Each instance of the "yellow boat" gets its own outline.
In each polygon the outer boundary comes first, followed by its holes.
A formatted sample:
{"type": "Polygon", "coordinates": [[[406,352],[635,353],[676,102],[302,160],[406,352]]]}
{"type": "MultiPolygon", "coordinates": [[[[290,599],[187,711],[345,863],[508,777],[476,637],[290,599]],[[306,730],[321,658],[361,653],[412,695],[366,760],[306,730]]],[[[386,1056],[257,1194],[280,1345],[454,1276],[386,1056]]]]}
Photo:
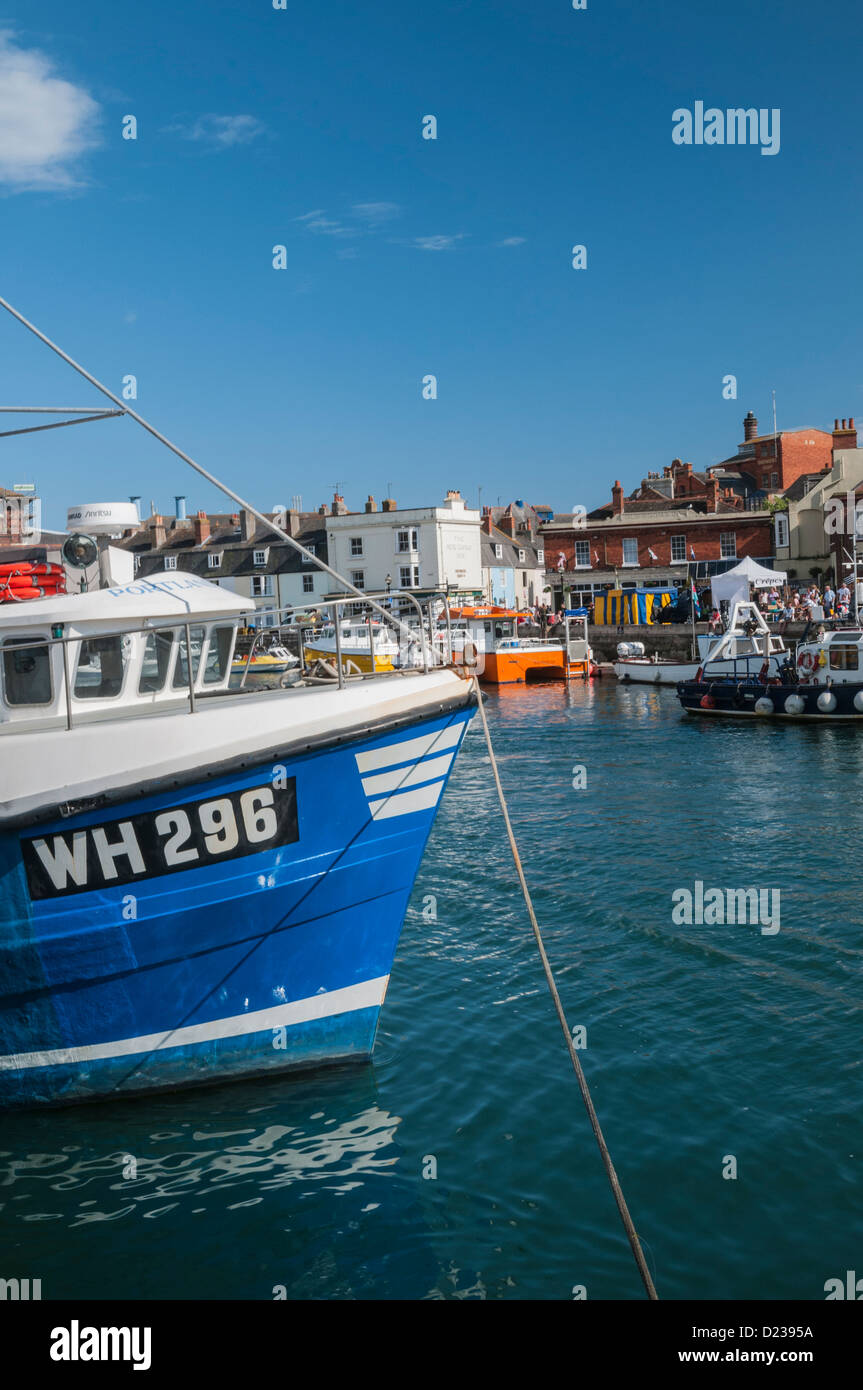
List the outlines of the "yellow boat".
{"type": "MultiPolygon", "coordinates": [[[[390,671],[399,667],[399,647],[382,624],[372,623],[371,630],[374,653],[374,669],[370,647],[369,624],[363,621],[342,620],[340,627],[341,665],[346,672],[353,670],[365,673],[390,671]]],[[[304,654],[307,663],[320,659],[336,664],[336,633],[334,624],[328,624],[317,631],[304,634],[304,654]]]]}

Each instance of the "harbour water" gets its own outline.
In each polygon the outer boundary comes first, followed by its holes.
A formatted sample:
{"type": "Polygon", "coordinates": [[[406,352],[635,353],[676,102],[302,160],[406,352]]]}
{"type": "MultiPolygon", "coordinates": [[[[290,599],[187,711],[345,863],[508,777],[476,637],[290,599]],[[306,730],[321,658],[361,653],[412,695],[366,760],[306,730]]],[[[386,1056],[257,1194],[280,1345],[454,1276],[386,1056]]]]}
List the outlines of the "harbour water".
{"type": "MultiPolygon", "coordinates": [[[[856,729],[686,718],[672,691],[597,682],[491,692],[486,707],[529,882],[570,1024],[585,1027],[584,1070],[661,1298],[824,1299],[824,1282],[860,1265],[861,1071],[859,1050],[863,809],[863,747],[856,729]],[[754,925],[677,925],[671,895],[698,882],[708,887],[781,889],[781,927],[774,935],[754,925]]],[[[643,1297],[549,998],[504,835],[479,723],[475,719],[444,797],[413,895],[371,1065],[77,1109],[5,1115],[0,1133],[0,1276],[41,1279],[42,1298],[571,1298],[577,1285],[592,1299],[643,1297]]]]}

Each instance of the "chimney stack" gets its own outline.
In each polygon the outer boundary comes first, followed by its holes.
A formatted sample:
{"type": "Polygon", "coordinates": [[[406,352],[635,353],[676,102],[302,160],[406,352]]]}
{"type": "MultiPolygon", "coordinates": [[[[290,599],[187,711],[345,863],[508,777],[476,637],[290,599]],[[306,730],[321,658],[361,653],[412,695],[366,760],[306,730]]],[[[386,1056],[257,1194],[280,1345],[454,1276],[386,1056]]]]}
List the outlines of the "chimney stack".
{"type": "Polygon", "coordinates": [[[334,493],[333,500],[331,507],[331,515],[338,516],[348,514],[348,509],[341,494],[334,493]]]}
{"type": "Polygon", "coordinates": [[[377,509],[377,505],[374,497],[370,494],[365,505],[365,513],[375,513],[377,509]]]}
{"type": "Polygon", "coordinates": [[[612,510],[615,515],[619,515],[623,514],[624,506],[623,490],[619,480],[615,480],[612,490],[612,510]]]}
{"type": "Polygon", "coordinates": [[[832,443],[833,450],[842,449],[853,449],[857,447],[857,433],[853,416],[847,420],[843,418],[840,423],[839,419],[834,420],[832,443]]]}
{"type": "Polygon", "coordinates": [[[205,544],[209,539],[211,531],[210,521],[205,511],[199,510],[193,522],[194,530],[195,544],[198,546],[205,544]]]}
{"type": "Polygon", "coordinates": [[[248,509],[244,508],[241,513],[240,520],[241,539],[245,542],[253,540],[256,532],[257,524],[256,519],[248,509]]]}
{"type": "Polygon", "coordinates": [[[175,516],[177,520],[186,520],[186,497],[183,495],[175,495],[175,516]]]}
{"type": "Polygon", "coordinates": [[[382,501],[382,512],[393,512],[397,510],[397,505],[395,499],[387,498],[382,501]]]}
{"type": "Polygon", "coordinates": [[[747,442],[754,438],[758,435],[758,419],[750,409],[743,421],[744,427],[744,442],[747,442]]]}

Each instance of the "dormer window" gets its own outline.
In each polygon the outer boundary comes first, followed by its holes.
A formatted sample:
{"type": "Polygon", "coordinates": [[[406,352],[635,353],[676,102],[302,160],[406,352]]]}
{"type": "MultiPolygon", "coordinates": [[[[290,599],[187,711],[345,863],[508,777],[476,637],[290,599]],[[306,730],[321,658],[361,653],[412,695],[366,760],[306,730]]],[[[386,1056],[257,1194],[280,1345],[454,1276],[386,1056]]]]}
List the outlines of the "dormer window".
{"type": "MultiPolygon", "coordinates": [[[[306,545],[306,550],[310,552],[310,556],[316,556],[317,552],[317,548],[315,543],[306,545]]],[[[312,559],[304,555],[301,558],[303,564],[307,564],[314,563],[312,559]]]]}
{"type": "Polygon", "coordinates": [[[221,565],[222,556],[221,552],[210,552],[208,555],[208,569],[218,569],[221,565]]]}
{"type": "Polygon", "coordinates": [[[141,556],[137,554],[133,554],[133,573],[137,574],[140,566],[141,560],[141,556]]]}
{"type": "Polygon", "coordinates": [[[503,559],[503,548],[502,544],[495,544],[494,549],[495,559],[503,559]]]}
{"type": "Polygon", "coordinates": [[[518,553],[518,559],[520,563],[524,563],[526,558],[526,554],[525,549],[519,548],[518,553]]]}
{"type": "Polygon", "coordinates": [[[177,566],[177,556],[164,556],[164,570],[176,570],[177,566]]]}
{"type": "Polygon", "coordinates": [[[266,565],[268,557],[268,549],[255,549],[253,552],[253,562],[255,566],[262,566],[266,565]]]}
{"type": "Polygon", "coordinates": [[[544,566],[545,561],[544,550],[539,548],[537,551],[537,562],[538,566],[544,566]]]}

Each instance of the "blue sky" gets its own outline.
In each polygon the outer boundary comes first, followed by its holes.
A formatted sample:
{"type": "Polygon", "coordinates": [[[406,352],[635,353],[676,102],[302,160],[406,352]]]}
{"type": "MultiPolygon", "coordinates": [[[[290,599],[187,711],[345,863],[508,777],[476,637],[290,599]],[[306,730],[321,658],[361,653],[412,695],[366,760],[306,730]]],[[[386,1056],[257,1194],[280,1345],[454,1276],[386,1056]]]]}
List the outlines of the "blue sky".
{"type": "MultiPolygon", "coordinates": [[[[301,496],[307,510],[330,498],[337,481],[351,507],[391,490],[401,506],[432,503],[450,486],[488,503],[520,497],[564,510],[605,501],[616,476],[629,488],[677,455],[702,467],[734,450],[750,407],[768,428],[774,388],[780,426],[830,427],[835,415],[863,415],[860,347],[861,102],[857,61],[863,22],[852,0],[729,0],[721,6],[593,0],[580,12],[567,0],[378,0],[372,4],[293,0],[280,12],[267,0],[157,0],[130,8],[103,1],[7,5],[0,22],[0,292],[115,390],[134,373],[140,412],[262,508],[301,496]],[[670,137],[674,109],[705,105],[780,108],[781,152],[764,157],[757,146],[676,146],[670,137]],[[570,248],[587,245],[587,269],[572,270],[570,248]],[[437,116],[438,140],[421,139],[422,117],[437,116]],[[721,398],[725,373],[738,377],[738,400],[721,398]],[[138,140],[121,139],[122,117],[137,117],[138,140]],[[422,399],[422,378],[437,376],[438,399],[422,399]],[[287,247],[287,269],[272,269],[273,245],[287,247]]],[[[218,495],[127,420],[4,441],[0,482],[36,481],[51,525],[61,523],[68,503],[142,496],[167,511],[182,491],[191,507],[220,508],[218,495]]],[[[95,394],[3,314],[0,333],[1,404],[89,405],[95,394]]]]}

